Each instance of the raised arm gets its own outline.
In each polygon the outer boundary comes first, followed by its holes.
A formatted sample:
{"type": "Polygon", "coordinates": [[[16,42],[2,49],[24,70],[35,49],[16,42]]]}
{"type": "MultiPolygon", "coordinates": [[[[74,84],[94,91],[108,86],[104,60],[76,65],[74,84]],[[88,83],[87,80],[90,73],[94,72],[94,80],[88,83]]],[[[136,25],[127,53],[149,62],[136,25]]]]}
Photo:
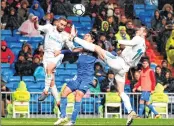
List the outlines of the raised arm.
{"type": "Polygon", "coordinates": [[[142,42],[142,38],[140,37],[135,37],[131,40],[118,40],[118,43],[121,44],[125,45],[126,46],[132,46],[137,45],[141,40],[142,42]]]}

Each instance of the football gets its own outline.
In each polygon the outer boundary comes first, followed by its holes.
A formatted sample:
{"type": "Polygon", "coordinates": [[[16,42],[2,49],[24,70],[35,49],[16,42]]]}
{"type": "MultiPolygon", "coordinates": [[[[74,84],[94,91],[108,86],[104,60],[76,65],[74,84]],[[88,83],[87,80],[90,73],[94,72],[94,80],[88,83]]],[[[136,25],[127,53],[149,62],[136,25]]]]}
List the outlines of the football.
{"type": "Polygon", "coordinates": [[[84,5],[80,4],[75,4],[73,7],[73,12],[76,16],[80,16],[84,15],[85,11],[85,9],[84,5]]]}

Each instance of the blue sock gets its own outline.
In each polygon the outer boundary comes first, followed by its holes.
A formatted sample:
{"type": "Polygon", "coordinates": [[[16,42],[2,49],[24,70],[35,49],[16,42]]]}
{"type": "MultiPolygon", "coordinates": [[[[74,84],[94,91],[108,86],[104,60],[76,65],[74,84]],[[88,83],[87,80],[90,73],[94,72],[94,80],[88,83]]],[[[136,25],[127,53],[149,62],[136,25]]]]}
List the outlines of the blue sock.
{"type": "Polygon", "coordinates": [[[156,115],[158,115],[158,112],[156,112],[153,106],[151,105],[153,104],[148,104],[150,105],[147,105],[150,110],[156,115]]]}
{"type": "Polygon", "coordinates": [[[141,117],[142,117],[145,105],[144,107],[144,104],[140,104],[139,107],[139,111],[138,115],[141,117]]]}
{"type": "Polygon", "coordinates": [[[74,107],[74,108],[71,118],[71,122],[74,123],[75,123],[77,116],[78,115],[80,110],[80,106],[81,102],[75,102],[74,107]]]}
{"type": "Polygon", "coordinates": [[[61,114],[60,115],[61,118],[65,118],[66,116],[66,111],[67,101],[67,97],[61,97],[60,106],[60,110],[61,114]]]}

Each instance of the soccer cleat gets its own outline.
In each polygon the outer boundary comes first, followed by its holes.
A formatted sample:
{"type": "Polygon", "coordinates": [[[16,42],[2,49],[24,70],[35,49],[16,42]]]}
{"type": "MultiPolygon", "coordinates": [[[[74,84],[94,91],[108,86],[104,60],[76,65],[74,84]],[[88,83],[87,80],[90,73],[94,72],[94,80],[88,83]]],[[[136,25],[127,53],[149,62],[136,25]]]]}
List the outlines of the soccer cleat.
{"type": "Polygon", "coordinates": [[[55,125],[59,125],[60,124],[68,121],[68,118],[66,117],[64,118],[60,118],[53,124],[55,125]]]}
{"type": "Polygon", "coordinates": [[[44,91],[38,99],[38,101],[43,101],[47,98],[48,94],[45,94],[44,91]]]}
{"type": "Polygon", "coordinates": [[[157,119],[161,117],[161,115],[157,114],[157,116],[156,114],[154,118],[157,119]]]}
{"type": "Polygon", "coordinates": [[[128,116],[128,117],[127,121],[126,126],[131,126],[132,123],[134,118],[138,117],[137,116],[135,112],[136,111],[131,111],[128,116]]]}
{"type": "Polygon", "coordinates": [[[63,126],[74,126],[75,124],[70,121],[63,126]]]}

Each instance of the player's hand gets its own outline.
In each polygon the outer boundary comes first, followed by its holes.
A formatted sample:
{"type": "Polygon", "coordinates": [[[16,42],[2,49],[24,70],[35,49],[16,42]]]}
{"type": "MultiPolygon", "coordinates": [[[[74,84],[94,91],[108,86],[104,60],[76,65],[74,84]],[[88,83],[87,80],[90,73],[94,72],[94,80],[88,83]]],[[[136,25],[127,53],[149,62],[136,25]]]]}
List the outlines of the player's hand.
{"type": "Polygon", "coordinates": [[[33,16],[32,19],[33,22],[36,23],[38,22],[38,17],[37,16],[33,16]]]}
{"type": "Polygon", "coordinates": [[[55,50],[54,52],[54,56],[56,57],[62,52],[59,50],[55,50]]]}

